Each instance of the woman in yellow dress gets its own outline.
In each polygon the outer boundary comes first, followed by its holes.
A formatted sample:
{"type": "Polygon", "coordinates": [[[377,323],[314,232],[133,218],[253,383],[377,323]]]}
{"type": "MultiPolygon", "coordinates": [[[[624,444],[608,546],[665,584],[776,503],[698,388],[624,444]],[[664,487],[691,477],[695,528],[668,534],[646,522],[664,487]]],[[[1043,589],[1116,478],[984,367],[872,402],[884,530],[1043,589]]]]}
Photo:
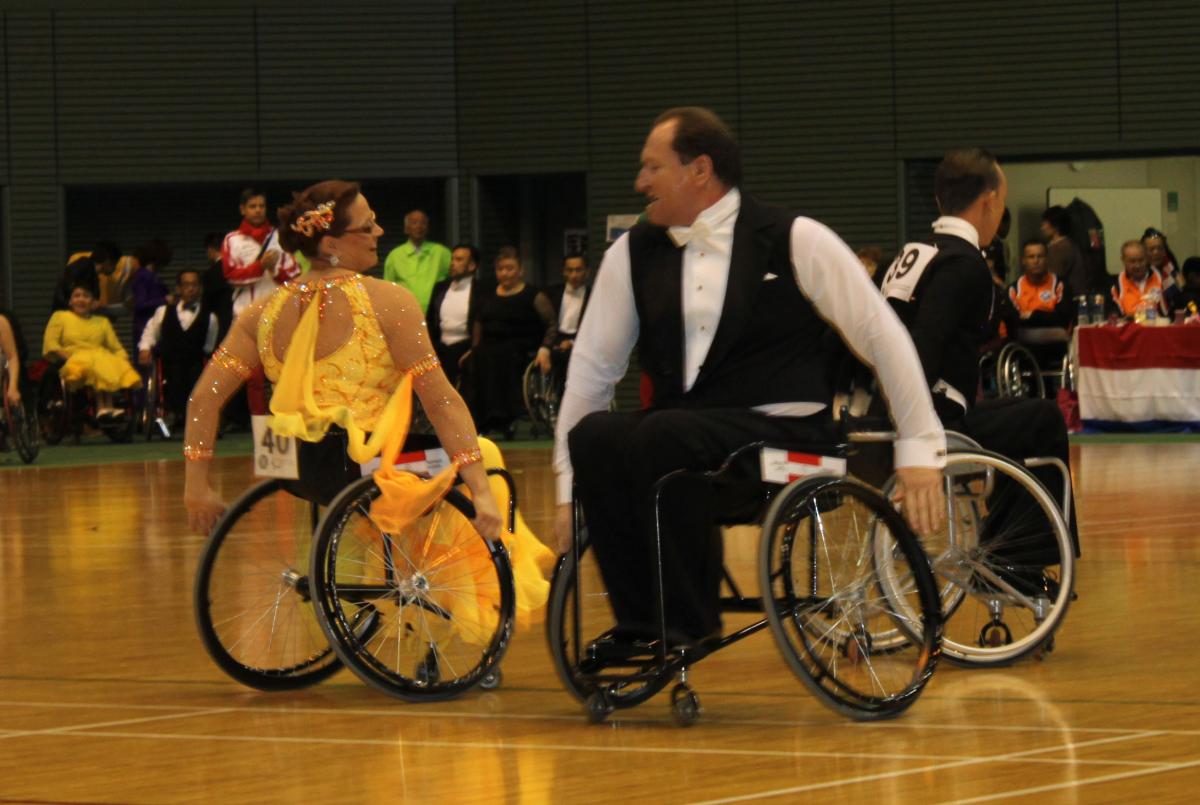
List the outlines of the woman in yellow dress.
{"type": "Polygon", "coordinates": [[[85,283],[77,283],[71,289],[68,310],[55,311],[44,332],[43,353],[65,361],[59,371],[69,390],[87,386],[97,391],[97,417],[102,418],[119,413],[112,405],[112,392],[140,386],[141,377],[133,368],[108,319],[93,313],[94,293],[85,283]]]}
{"type": "MultiPolygon", "coordinates": [[[[480,442],[464,402],[442,373],[427,333],[421,308],[407,288],[362,275],[378,263],[377,242],[383,232],[358,184],[327,180],[305,190],[279,211],[281,244],[287,251],[301,251],[311,263],[310,272],[281,286],[270,296],[243,311],[199,379],[189,402],[184,452],[187,460],[184,497],[190,526],[199,533],[208,533],[226,507],[208,481],[221,406],[259,365],[274,385],[269,426],[275,434],[319,443],[333,427],[345,430],[350,458],[362,465],[382,455],[382,467],[374,473],[382,494],[371,507],[370,517],[390,534],[399,534],[446,491],[457,475],[465,483],[476,510],[474,529],[491,541],[501,537],[501,518],[485,468],[502,465],[495,446],[480,442]],[[391,468],[407,433],[414,390],[452,464],[436,478],[423,482],[391,468]]],[[[515,568],[518,620],[524,620],[545,602],[549,587],[543,575],[555,557],[521,522],[515,535],[503,535],[515,568]]]]}

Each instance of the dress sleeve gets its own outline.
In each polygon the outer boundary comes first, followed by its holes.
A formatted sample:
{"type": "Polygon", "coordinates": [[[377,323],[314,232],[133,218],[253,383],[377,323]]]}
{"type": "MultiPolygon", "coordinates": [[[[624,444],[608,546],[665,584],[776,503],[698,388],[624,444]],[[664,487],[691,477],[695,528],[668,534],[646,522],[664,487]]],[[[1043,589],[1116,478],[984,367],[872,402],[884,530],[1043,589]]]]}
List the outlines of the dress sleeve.
{"type": "Polygon", "coordinates": [[[533,302],[534,308],[546,327],[545,335],[542,340],[541,347],[552,348],[558,337],[557,318],[553,305],[544,292],[538,291],[534,297],[533,302]]]}
{"type": "Polygon", "coordinates": [[[63,339],[64,331],[64,315],[65,311],[56,311],[51,317],[44,332],[43,349],[43,353],[51,353],[65,351],[63,339]]]}

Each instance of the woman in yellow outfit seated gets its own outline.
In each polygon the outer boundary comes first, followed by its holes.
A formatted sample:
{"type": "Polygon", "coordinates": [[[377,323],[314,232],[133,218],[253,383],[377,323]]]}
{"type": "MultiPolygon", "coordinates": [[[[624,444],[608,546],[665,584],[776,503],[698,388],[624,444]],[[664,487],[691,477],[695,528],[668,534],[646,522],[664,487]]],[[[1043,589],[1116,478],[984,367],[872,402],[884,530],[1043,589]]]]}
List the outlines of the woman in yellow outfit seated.
{"type": "MultiPolygon", "coordinates": [[[[281,245],[288,251],[301,251],[311,262],[310,272],[283,285],[270,296],[243,311],[200,378],[189,402],[184,452],[187,461],[184,498],[191,527],[201,534],[210,531],[226,506],[210,486],[209,473],[221,407],[259,365],[274,385],[269,426],[275,434],[319,443],[333,427],[345,430],[350,458],[361,464],[381,455],[381,468],[374,474],[382,494],[371,507],[370,518],[390,534],[399,534],[442,496],[458,476],[465,483],[475,507],[474,529],[491,541],[501,537],[501,517],[484,468],[502,464],[495,446],[480,442],[465,404],[443,374],[430,342],[420,306],[406,288],[362,275],[378,263],[377,242],[383,232],[357,184],[327,180],[305,190],[279,211],[281,245]],[[426,482],[391,468],[407,435],[413,391],[419,398],[452,465],[437,477],[426,482]]],[[[555,557],[520,521],[515,535],[503,535],[513,562],[519,620],[525,620],[546,601],[548,586],[544,576],[555,557]]]]}
{"type": "Polygon", "coordinates": [[[97,417],[101,418],[117,414],[111,401],[113,392],[140,386],[140,376],[133,368],[108,319],[93,313],[94,293],[86,284],[80,283],[72,286],[68,309],[54,312],[44,332],[43,353],[65,361],[59,371],[69,390],[87,386],[97,391],[97,417]]]}

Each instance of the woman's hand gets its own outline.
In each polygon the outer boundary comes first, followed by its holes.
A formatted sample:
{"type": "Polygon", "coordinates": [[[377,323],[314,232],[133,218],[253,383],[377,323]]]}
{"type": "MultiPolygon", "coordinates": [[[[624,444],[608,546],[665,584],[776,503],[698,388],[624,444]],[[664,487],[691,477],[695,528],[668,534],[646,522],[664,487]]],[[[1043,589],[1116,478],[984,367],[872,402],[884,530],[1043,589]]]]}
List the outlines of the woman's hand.
{"type": "Polygon", "coordinates": [[[15,406],[20,405],[21,399],[19,390],[16,383],[9,383],[5,395],[10,405],[15,406]]]}
{"type": "Polygon", "coordinates": [[[544,375],[549,374],[552,366],[551,359],[550,349],[543,346],[538,349],[535,361],[540,371],[544,375]]]}
{"type": "Polygon", "coordinates": [[[489,487],[483,494],[473,494],[473,502],[476,513],[473,524],[479,534],[490,541],[496,541],[500,536],[502,528],[502,520],[497,506],[489,487]]]}
{"type": "Polygon", "coordinates": [[[187,511],[189,528],[196,534],[205,535],[209,534],[227,507],[225,503],[212,488],[206,485],[201,490],[195,491],[185,489],[184,501],[187,511]]]}

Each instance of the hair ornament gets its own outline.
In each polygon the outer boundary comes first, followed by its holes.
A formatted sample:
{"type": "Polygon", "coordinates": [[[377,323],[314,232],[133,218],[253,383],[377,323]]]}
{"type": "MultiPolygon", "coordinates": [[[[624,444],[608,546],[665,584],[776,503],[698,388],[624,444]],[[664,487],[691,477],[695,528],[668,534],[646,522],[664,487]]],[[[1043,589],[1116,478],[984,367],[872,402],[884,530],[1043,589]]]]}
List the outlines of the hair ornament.
{"type": "Polygon", "coordinates": [[[320,204],[315,208],[304,213],[291,223],[290,228],[294,231],[302,234],[306,237],[311,237],[318,231],[328,231],[333,223],[335,202],[331,200],[320,204]]]}

